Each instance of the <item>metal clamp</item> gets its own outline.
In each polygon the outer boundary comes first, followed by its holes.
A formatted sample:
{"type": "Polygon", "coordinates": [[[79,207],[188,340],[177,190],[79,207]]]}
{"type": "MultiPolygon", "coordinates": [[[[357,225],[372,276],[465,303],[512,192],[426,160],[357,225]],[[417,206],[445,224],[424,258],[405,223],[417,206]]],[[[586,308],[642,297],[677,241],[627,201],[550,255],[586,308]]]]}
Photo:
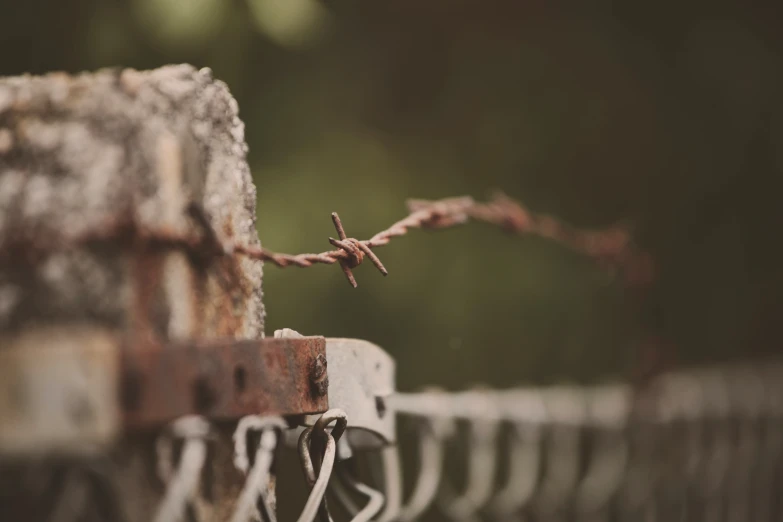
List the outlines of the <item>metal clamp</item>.
{"type": "Polygon", "coordinates": [[[152,342],[134,344],[110,331],[91,327],[61,327],[33,330],[0,340],[0,454],[60,453],[73,454],[99,449],[110,443],[125,429],[153,429],[187,415],[198,414],[210,420],[237,420],[246,415],[304,415],[327,411],[328,407],[325,341],[323,337],[271,338],[252,340],[211,340],[163,344],[152,342]]]}
{"type": "MultiPolygon", "coordinates": [[[[376,449],[392,444],[396,441],[396,415],[388,403],[395,390],[395,363],[393,358],[378,346],[367,341],[354,339],[326,338],[326,360],[329,374],[328,387],[329,407],[342,409],[351,421],[345,436],[353,449],[360,450],[376,449]]],[[[275,332],[276,338],[297,339],[299,334],[292,330],[285,329],[275,332]]],[[[287,441],[289,445],[294,446],[301,430],[289,432],[287,441]]],[[[313,426],[320,416],[312,415],[304,418],[303,426],[313,426]]]]}
{"type": "Polygon", "coordinates": [[[326,391],[321,384],[326,379],[325,356],[325,342],[323,337],[302,337],[298,338],[270,338],[240,341],[230,340],[201,341],[166,345],[126,346],[121,355],[122,361],[121,401],[126,426],[131,428],[153,426],[187,414],[198,413],[211,419],[234,420],[250,414],[263,415],[300,415],[326,411],[328,404],[326,391]]]}

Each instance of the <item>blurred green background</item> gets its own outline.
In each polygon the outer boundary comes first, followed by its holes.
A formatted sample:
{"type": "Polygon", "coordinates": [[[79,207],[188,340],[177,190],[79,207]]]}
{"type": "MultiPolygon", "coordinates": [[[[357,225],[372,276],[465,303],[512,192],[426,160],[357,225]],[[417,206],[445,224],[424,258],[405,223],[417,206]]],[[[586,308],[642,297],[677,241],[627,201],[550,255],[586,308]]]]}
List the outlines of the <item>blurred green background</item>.
{"type": "Polygon", "coordinates": [[[265,268],[268,331],[287,326],[303,333],[365,338],[380,344],[396,357],[401,390],[432,384],[458,389],[479,382],[497,386],[565,379],[584,381],[638,375],[650,353],[673,364],[704,363],[775,350],[781,341],[778,319],[783,311],[783,282],[779,244],[781,170],[783,166],[783,39],[779,9],[761,4],[656,2],[643,6],[605,0],[580,7],[553,7],[541,2],[442,0],[414,1],[298,0],[9,0],[0,2],[0,75],[56,70],[79,71],[111,66],[150,68],[179,61],[212,68],[237,97],[247,129],[251,166],[258,188],[258,231],[265,247],[289,253],[327,250],[331,210],[339,212],[350,236],[366,238],[404,215],[407,197],[435,198],[468,194],[480,198],[499,188],[534,209],[586,228],[632,223],[638,245],[656,259],[656,279],[646,295],[629,294],[618,280],[564,247],[534,238],[514,238],[479,223],[443,232],[416,232],[378,251],[391,274],[383,279],[368,263],[355,271],[360,287],[352,290],[338,268],[322,266],[306,270],[265,268]]]}

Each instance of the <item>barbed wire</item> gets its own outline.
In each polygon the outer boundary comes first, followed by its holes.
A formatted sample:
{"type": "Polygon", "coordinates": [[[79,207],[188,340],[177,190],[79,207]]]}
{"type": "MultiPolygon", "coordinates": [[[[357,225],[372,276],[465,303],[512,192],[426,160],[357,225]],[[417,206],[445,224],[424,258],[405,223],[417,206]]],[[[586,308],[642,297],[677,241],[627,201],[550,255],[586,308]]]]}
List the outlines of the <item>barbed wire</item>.
{"type": "Polygon", "coordinates": [[[623,274],[627,283],[631,285],[644,285],[652,278],[652,264],[650,256],[634,249],[628,228],[617,226],[602,230],[581,230],[570,226],[548,215],[533,213],[514,200],[498,192],[489,202],[481,203],[468,196],[442,199],[433,201],[413,199],[408,201],[409,215],[366,240],[360,240],[347,236],[337,212],[331,215],[339,239],[330,237],[329,242],[337,249],[318,253],[288,254],[272,252],[266,248],[235,244],[224,244],[225,253],[234,253],[269,262],[281,268],[292,266],[309,267],[315,264],[332,264],[339,263],[351,285],[358,286],[351,270],[362,264],[366,255],[383,275],[388,275],[387,270],[373,249],[389,244],[393,238],[404,236],[412,229],[442,229],[464,224],[472,220],[496,225],[515,235],[532,235],[552,240],[597,261],[600,265],[623,274]]]}

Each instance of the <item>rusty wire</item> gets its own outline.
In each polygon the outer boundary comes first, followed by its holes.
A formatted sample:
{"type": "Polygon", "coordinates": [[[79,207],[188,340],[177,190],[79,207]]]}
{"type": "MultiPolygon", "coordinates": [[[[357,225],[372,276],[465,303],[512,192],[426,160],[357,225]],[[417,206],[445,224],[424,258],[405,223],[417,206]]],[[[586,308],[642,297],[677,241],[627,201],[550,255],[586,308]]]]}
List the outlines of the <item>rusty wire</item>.
{"type": "Polygon", "coordinates": [[[251,258],[270,262],[281,268],[290,266],[307,267],[317,264],[330,264],[339,263],[351,285],[358,286],[351,270],[360,265],[366,255],[384,276],[389,273],[372,249],[386,245],[394,238],[406,235],[410,229],[442,229],[466,223],[472,219],[500,226],[509,232],[519,235],[534,235],[549,239],[564,245],[599,262],[604,267],[622,272],[629,284],[643,284],[649,281],[651,269],[650,257],[632,248],[630,235],[626,229],[618,227],[594,231],[579,230],[563,223],[550,216],[534,214],[512,199],[502,194],[496,194],[488,203],[480,203],[469,197],[448,198],[434,201],[408,200],[409,215],[367,240],[358,240],[347,236],[337,213],[332,213],[332,220],[340,239],[329,238],[329,242],[338,249],[315,254],[308,253],[295,255],[276,253],[264,248],[241,245],[227,245],[224,250],[228,253],[238,253],[251,258]]]}

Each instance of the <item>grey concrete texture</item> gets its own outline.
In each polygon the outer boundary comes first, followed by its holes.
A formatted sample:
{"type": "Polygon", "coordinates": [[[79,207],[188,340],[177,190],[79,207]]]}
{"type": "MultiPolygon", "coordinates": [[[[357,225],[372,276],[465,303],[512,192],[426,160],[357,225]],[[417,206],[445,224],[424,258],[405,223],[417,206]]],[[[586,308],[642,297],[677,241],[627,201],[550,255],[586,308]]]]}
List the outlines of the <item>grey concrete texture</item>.
{"type": "Polygon", "coordinates": [[[206,267],[194,262],[193,252],[148,248],[139,237],[121,237],[119,224],[131,220],[136,231],[160,231],[185,236],[199,234],[198,227],[184,210],[193,201],[202,206],[219,238],[258,246],[255,224],[256,192],[246,160],[247,146],[236,102],[223,82],[214,79],[208,69],[199,71],[188,65],[174,65],[150,71],[106,70],[72,76],[62,73],[0,78],[0,332],[12,332],[33,325],[84,321],[126,331],[149,327],[152,334],[161,339],[224,336],[254,338],[263,336],[262,263],[242,258],[220,259],[206,267]],[[97,240],[77,242],[73,239],[97,236],[97,240]]]}

